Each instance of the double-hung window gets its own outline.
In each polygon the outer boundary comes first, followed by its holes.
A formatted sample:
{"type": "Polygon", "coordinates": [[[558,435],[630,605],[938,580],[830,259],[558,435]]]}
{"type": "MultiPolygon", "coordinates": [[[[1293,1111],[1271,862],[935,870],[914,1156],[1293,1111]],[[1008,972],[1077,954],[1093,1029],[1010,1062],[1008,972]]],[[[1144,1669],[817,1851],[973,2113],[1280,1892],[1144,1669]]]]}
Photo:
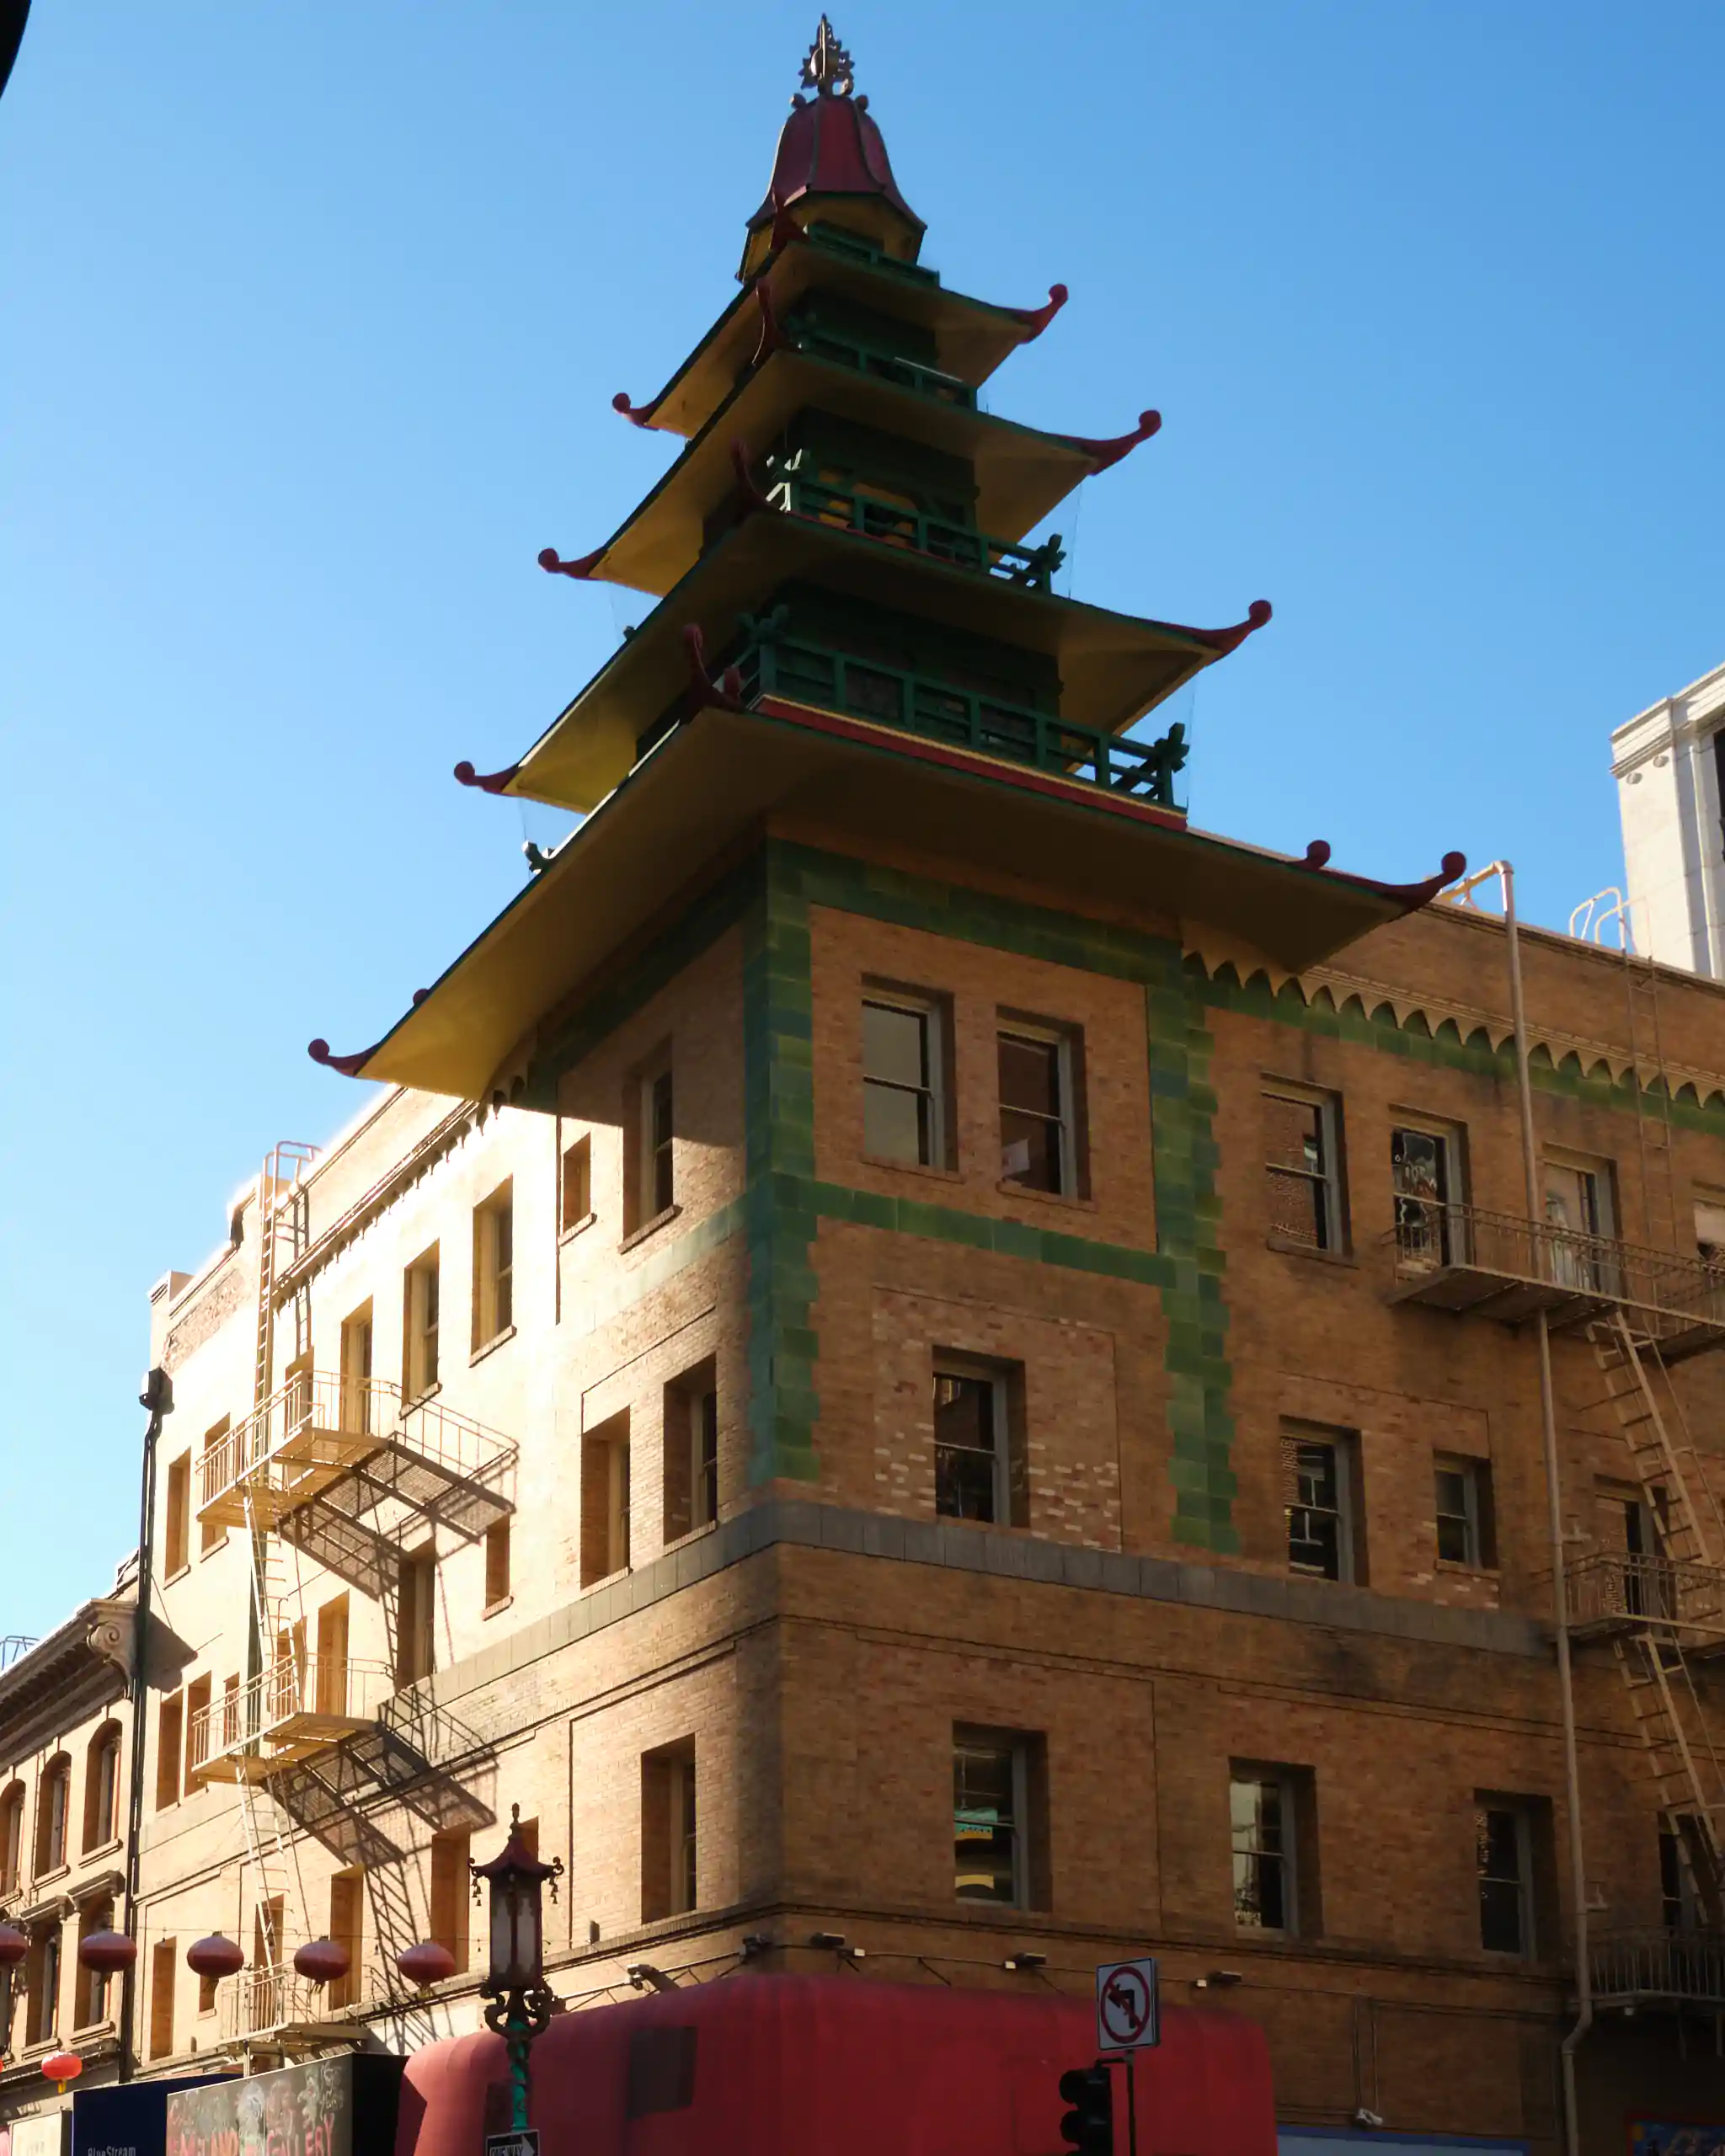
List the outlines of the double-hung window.
{"type": "Polygon", "coordinates": [[[934,1001],[876,991],[866,995],[862,1005],[863,1151],[883,1161],[944,1167],[948,1166],[942,1011],[934,1001]]]}
{"type": "Polygon", "coordinates": [[[1025,1025],[1002,1025],[997,1037],[1001,1164],[1001,1181],[1024,1188],[1065,1197],[1078,1194],[1079,1168],[1076,1115],[1076,1043],[1071,1035],[1025,1025]]]}
{"type": "Polygon", "coordinates": [[[937,1513],[945,1517],[1004,1524],[1011,1518],[1007,1383],[1004,1372],[962,1364],[943,1366],[937,1362],[933,1381],[937,1513]]]}
{"type": "Polygon", "coordinates": [[[1353,1434],[1295,1424],[1284,1427],[1281,1438],[1290,1570],[1297,1574],[1348,1583],[1359,1577],[1358,1519],[1356,1501],[1357,1460],[1353,1434]]]}
{"type": "Polygon", "coordinates": [[[1479,1460],[1439,1457],[1434,1462],[1434,1497],[1437,1556],[1441,1562],[1478,1569],[1491,1563],[1491,1513],[1488,1465],[1479,1460]]]}
{"type": "Polygon", "coordinates": [[[1242,1929],[1292,1935],[1299,1930],[1299,1881],[1297,1876],[1297,1789],[1295,1777],[1283,1769],[1236,1764],[1231,1774],[1230,1798],[1233,1905],[1236,1924],[1242,1929]]]}
{"type": "Polygon", "coordinates": [[[641,1164],[640,1168],[640,1210],[644,1224],[667,1212],[674,1203],[673,1106],[673,1075],[668,1065],[642,1081],[640,1109],[641,1164]]]}
{"type": "Polygon", "coordinates": [[[1481,1947],[1492,1951],[1530,1957],[1534,1953],[1530,1822],[1525,1806],[1483,1796],[1476,1802],[1475,1831],[1481,1947]]]}
{"type": "Polygon", "coordinates": [[[404,1391],[410,1401],[419,1399],[432,1391],[439,1384],[439,1345],[441,1290],[439,1249],[435,1245],[406,1270],[404,1283],[405,1326],[404,1391]]]}
{"type": "Polygon", "coordinates": [[[513,1328],[513,1212],[512,1182],[506,1182],[473,1212],[473,1348],[475,1353],[513,1328]]]}
{"type": "Polygon", "coordinates": [[[1270,1232],[1278,1241],[1304,1248],[1329,1251],[1342,1248],[1342,1213],[1338,1166],[1337,1104],[1329,1097],[1270,1087],[1263,1094],[1270,1232]]]}

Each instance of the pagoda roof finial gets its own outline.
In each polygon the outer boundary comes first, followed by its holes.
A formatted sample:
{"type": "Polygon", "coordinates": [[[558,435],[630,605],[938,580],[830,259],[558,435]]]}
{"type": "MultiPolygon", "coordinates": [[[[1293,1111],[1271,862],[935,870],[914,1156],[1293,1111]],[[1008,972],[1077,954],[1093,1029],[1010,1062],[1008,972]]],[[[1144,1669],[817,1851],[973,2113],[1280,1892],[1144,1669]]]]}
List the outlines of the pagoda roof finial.
{"type": "Polygon", "coordinates": [[[803,63],[801,82],[803,88],[814,88],[820,96],[850,96],[854,88],[853,64],[846,49],[840,43],[826,14],[822,13],[814,40],[803,63]]]}

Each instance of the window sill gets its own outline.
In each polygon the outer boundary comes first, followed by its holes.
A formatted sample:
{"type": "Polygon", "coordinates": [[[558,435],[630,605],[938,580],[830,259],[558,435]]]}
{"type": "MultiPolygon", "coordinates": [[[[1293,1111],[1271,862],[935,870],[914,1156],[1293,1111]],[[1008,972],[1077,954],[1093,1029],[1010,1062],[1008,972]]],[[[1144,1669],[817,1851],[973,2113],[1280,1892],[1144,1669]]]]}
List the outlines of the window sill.
{"type": "Polygon", "coordinates": [[[409,1412],[429,1402],[438,1396],[442,1389],[441,1380],[421,1390],[410,1396],[403,1394],[402,1403],[402,1412],[409,1412]]]}
{"type": "Polygon", "coordinates": [[[1501,1569],[1498,1566],[1482,1563],[1471,1564],[1439,1557],[1435,1561],[1435,1572],[1441,1576],[1483,1579],[1497,1582],[1501,1580],[1501,1569]]]}
{"type": "Polygon", "coordinates": [[[625,1236],[618,1245],[619,1254],[627,1253],[679,1216],[682,1209],[680,1204],[673,1203],[625,1236]]]}
{"type": "Polygon", "coordinates": [[[1318,1248],[1272,1232],[1266,1236],[1266,1247],[1273,1251],[1332,1266],[1357,1269],[1359,1261],[1350,1251],[1318,1248]]]}
{"type": "Polygon", "coordinates": [[[1100,1209],[1093,1198],[1079,1195],[1040,1190],[1012,1180],[1001,1178],[996,1185],[996,1191],[1001,1195],[1033,1200],[1094,1214],[1100,1209]]]}
{"type": "Polygon", "coordinates": [[[590,1594],[627,1579],[631,1576],[633,1566],[627,1564],[584,1585],[580,1591],[583,1595],[590,1594]]]}
{"type": "Polygon", "coordinates": [[[189,1558],[174,1570],[165,1574],[162,1582],[164,1586],[174,1583],[190,1574],[192,1568],[191,1561],[189,1558]]]}
{"type": "Polygon", "coordinates": [[[62,1861],[58,1865],[35,1874],[31,1882],[33,1886],[39,1886],[49,1884],[69,1876],[72,1867],[69,1862],[62,1861]]]}
{"type": "Polygon", "coordinates": [[[485,1606],[481,1612],[482,1621],[488,1620],[504,1613],[512,1606],[514,1597],[511,1593],[485,1606]]]}
{"type": "Polygon", "coordinates": [[[589,1211],[584,1216],[561,1230],[558,1239],[559,1248],[575,1239],[595,1224],[598,1216],[595,1211],[589,1211]]]}
{"type": "Polygon", "coordinates": [[[220,1536],[206,1544],[201,1545],[198,1554],[200,1561],[226,1547],[228,1540],[227,1532],[225,1529],[220,1536]]]}
{"type": "Polygon", "coordinates": [[[859,1157],[863,1164],[884,1170],[950,1182],[960,1182],[963,1179],[961,1171],[956,1169],[863,1152],[859,1157]]]}
{"type": "Polygon", "coordinates": [[[668,1555],[717,1531],[718,1521],[711,1519],[685,1531],[665,1543],[663,1554],[668,1555]]]}
{"type": "Polygon", "coordinates": [[[123,1839],[119,1837],[115,1837],[103,1843],[84,1849],[81,1853],[81,1861],[92,1861],[103,1856],[120,1851],[123,1846],[123,1839]]]}
{"type": "Polygon", "coordinates": [[[512,1324],[472,1350],[470,1356],[470,1367],[479,1363],[515,1337],[517,1328],[512,1324]]]}
{"type": "Polygon", "coordinates": [[[104,2037],[117,2033],[116,2025],[111,2017],[105,2016],[97,2021],[74,2025],[73,2036],[86,2041],[99,2041],[104,2037]]]}

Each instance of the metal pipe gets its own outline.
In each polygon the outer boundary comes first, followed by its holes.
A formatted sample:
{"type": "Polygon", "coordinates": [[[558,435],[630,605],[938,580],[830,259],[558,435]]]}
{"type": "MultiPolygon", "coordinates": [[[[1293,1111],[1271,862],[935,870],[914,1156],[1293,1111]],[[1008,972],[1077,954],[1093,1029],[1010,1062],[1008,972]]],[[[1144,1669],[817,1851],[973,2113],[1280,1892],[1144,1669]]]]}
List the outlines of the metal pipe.
{"type": "MultiPolygon", "coordinates": [[[[144,1784],[144,1757],[147,1696],[147,1662],[157,1451],[163,1420],[174,1406],[172,1382],[165,1370],[157,1366],[147,1372],[139,1403],[149,1411],[142,1469],[136,1607],[133,1631],[131,1697],[131,1764],[125,1874],[125,1908],[121,1929],[134,1937],[144,1784]]],[[[133,2038],[138,1977],[136,1960],[123,1973],[117,2077],[123,2083],[131,2079],[136,2061],[133,2038]]]]}
{"type": "MultiPolygon", "coordinates": [[[[1547,1311],[1540,1310],[1536,1321],[1543,1449],[1551,1566],[1553,1609],[1562,1732],[1572,1894],[1574,1913],[1578,2018],[1560,2046],[1567,2156],[1580,2156],[1579,2118],[1575,2074],[1575,2052],[1594,2020],[1580,1783],[1573,1691],[1560,1465],[1547,1311]]],[[[1520,1117],[1525,1199],[1530,1230],[1541,1217],[1541,1194],[1512,863],[1502,860],[1491,866],[1499,878],[1503,894],[1520,1117]]]]}

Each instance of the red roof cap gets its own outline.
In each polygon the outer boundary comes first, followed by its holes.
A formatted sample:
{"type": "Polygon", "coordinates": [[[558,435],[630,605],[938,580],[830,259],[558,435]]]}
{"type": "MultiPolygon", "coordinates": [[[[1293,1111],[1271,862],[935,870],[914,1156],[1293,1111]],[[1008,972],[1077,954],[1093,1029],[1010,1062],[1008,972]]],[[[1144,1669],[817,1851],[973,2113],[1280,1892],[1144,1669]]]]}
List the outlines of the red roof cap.
{"type": "Polygon", "coordinates": [[[823,14],[814,46],[804,64],[803,83],[816,92],[812,99],[798,94],[780,138],[766,197],[748,223],[751,235],[771,227],[784,211],[816,197],[842,197],[870,200],[890,211],[906,227],[912,260],[927,227],[905,202],[894,178],[881,131],[868,110],[867,97],[854,97],[851,61],[823,14]]]}

